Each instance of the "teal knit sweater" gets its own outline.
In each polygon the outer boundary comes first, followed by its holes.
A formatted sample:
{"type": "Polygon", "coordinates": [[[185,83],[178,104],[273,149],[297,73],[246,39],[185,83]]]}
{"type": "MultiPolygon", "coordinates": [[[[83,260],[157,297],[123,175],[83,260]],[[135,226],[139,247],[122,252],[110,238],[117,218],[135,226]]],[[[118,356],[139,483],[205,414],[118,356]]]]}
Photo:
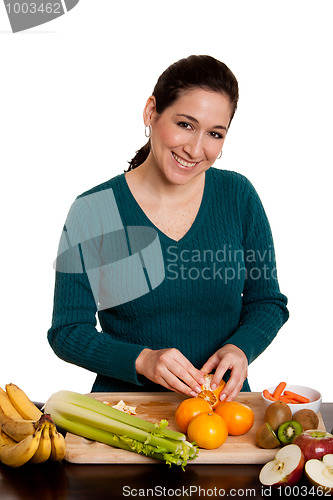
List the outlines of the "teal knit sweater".
{"type": "MultiPolygon", "coordinates": [[[[165,389],[135,372],[135,360],[144,348],[159,349],[173,347],[178,349],[199,369],[213,353],[227,343],[235,345],[244,351],[250,364],[270,344],[288,317],[287,299],[279,290],[271,230],[261,202],[251,183],[238,173],[210,168],[205,174],[205,188],[200,208],[192,227],[178,242],[167,236],[152,224],[134,198],[123,173],[79,196],[71,207],[60,242],[56,272],[52,325],[48,332],[48,340],[55,353],[65,361],[78,365],[97,374],[92,391],[160,391],[165,389]],[[144,235],[136,245],[131,245],[130,236],[135,227],[144,235]]],[[[242,390],[250,391],[247,379],[242,390]]]]}

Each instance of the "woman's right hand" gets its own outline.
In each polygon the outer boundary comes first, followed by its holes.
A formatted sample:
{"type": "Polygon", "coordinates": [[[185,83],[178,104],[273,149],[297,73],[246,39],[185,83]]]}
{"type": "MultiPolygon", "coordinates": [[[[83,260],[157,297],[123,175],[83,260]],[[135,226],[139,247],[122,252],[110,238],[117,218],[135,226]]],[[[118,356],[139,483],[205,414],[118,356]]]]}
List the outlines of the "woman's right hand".
{"type": "Polygon", "coordinates": [[[203,372],[195,368],[190,362],[178,349],[170,348],[155,350],[145,348],[141,352],[136,360],[135,366],[137,373],[143,375],[150,380],[167,388],[175,392],[195,397],[201,390],[201,386],[205,381],[203,372]]]}

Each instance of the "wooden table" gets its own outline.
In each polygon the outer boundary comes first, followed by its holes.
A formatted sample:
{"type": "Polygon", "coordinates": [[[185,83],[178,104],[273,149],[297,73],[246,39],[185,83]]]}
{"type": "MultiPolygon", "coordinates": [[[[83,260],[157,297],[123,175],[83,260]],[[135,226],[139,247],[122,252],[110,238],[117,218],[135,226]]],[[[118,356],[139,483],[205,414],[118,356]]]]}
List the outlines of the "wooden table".
{"type": "MultiPolygon", "coordinates": [[[[281,492],[262,487],[257,478],[262,465],[200,464],[189,464],[184,471],[176,467],[167,468],[163,463],[135,465],[81,465],[64,462],[60,464],[48,462],[40,465],[26,465],[18,469],[12,469],[0,464],[0,500],[103,500],[132,498],[182,498],[200,499],[231,498],[306,498],[306,494],[310,492],[310,485],[304,480],[292,491],[281,492]]],[[[322,403],[321,412],[327,430],[331,431],[333,424],[333,403],[322,403]]],[[[319,496],[309,494],[308,498],[319,498],[319,496]]]]}

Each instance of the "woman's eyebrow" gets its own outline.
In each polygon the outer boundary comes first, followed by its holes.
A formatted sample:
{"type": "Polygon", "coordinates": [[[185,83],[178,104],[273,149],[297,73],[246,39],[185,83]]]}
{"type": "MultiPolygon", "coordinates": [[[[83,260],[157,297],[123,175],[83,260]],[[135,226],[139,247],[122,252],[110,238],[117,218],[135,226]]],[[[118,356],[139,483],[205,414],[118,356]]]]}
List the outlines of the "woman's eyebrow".
{"type": "MultiPolygon", "coordinates": [[[[190,115],[184,114],[178,114],[175,116],[184,117],[193,122],[198,123],[199,123],[198,120],[190,115]]],[[[220,125],[216,125],[211,128],[218,129],[228,130],[227,129],[227,127],[220,125]]]]}

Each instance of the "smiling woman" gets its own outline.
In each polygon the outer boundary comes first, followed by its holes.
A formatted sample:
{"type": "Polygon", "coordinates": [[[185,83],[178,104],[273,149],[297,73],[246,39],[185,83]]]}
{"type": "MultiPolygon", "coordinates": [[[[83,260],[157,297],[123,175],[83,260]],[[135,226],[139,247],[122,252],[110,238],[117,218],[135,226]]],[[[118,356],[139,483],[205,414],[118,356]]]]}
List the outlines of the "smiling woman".
{"type": "Polygon", "coordinates": [[[166,234],[175,239],[180,239],[191,227],[199,210],[204,190],[204,172],[213,165],[223,146],[226,130],[231,116],[229,99],[222,94],[201,89],[196,89],[185,93],[180,97],[160,115],[156,112],[156,100],[153,96],[149,98],[144,111],[144,122],[151,128],[150,147],[150,152],[147,158],[139,168],[132,170],[126,174],[126,179],[132,193],[140,206],[150,220],[166,234]],[[195,116],[190,117],[189,111],[195,116]],[[224,129],[224,135],[219,131],[224,129]]]}
{"type": "Polygon", "coordinates": [[[160,115],[156,110],[156,98],[153,96],[149,98],[144,111],[144,123],[151,128],[150,147],[150,153],[145,162],[141,165],[141,169],[158,170],[157,174],[159,178],[163,177],[163,182],[167,181],[173,184],[182,184],[191,182],[212,166],[222,149],[231,114],[231,108],[229,98],[220,93],[210,91],[199,88],[184,93],[160,115]]]}
{"type": "MultiPolygon", "coordinates": [[[[237,80],[228,67],[223,63],[209,56],[190,56],[175,63],[168,67],[158,79],[153,91],[152,96],[155,100],[156,111],[159,116],[169,107],[176,102],[179,97],[191,90],[200,89],[205,89],[211,92],[216,92],[228,97],[230,108],[230,114],[226,130],[224,125],[225,133],[229,127],[236,110],[239,96],[237,80]]],[[[133,169],[142,164],[149,154],[150,148],[150,139],[137,153],[130,163],[130,169],[133,169]]],[[[182,126],[189,126],[185,121],[196,122],[196,118],[191,113],[185,116],[186,119],[182,126]]]]}
{"type": "Polygon", "coordinates": [[[218,386],[223,378],[226,382],[219,398],[233,400],[241,390],[250,390],[247,378],[248,366],[272,341],[288,317],[287,298],[280,292],[276,274],[273,242],[269,224],[260,200],[252,184],[241,174],[213,168],[214,161],[219,157],[238,103],[238,82],[226,65],[209,56],[190,56],[171,65],[159,78],[153,92],[144,106],[143,119],[148,140],[131,161],[127,171],[79,196],[71,208],[65,225],[57,266],[52,325],[48,333],[49,343],[60,358],[98,373],[92,391],[153,391],[170,390],[192,396],[197,395],[205,382],[204,374],[214,372],[211,387],[218,386]],[[211,256],[211,260],[187,258],[194,255],[211,256]],[[97,312],[102,331],[96,329],[97,312]],[[172,254],[172,270],[168,260],[172,254]]]}

